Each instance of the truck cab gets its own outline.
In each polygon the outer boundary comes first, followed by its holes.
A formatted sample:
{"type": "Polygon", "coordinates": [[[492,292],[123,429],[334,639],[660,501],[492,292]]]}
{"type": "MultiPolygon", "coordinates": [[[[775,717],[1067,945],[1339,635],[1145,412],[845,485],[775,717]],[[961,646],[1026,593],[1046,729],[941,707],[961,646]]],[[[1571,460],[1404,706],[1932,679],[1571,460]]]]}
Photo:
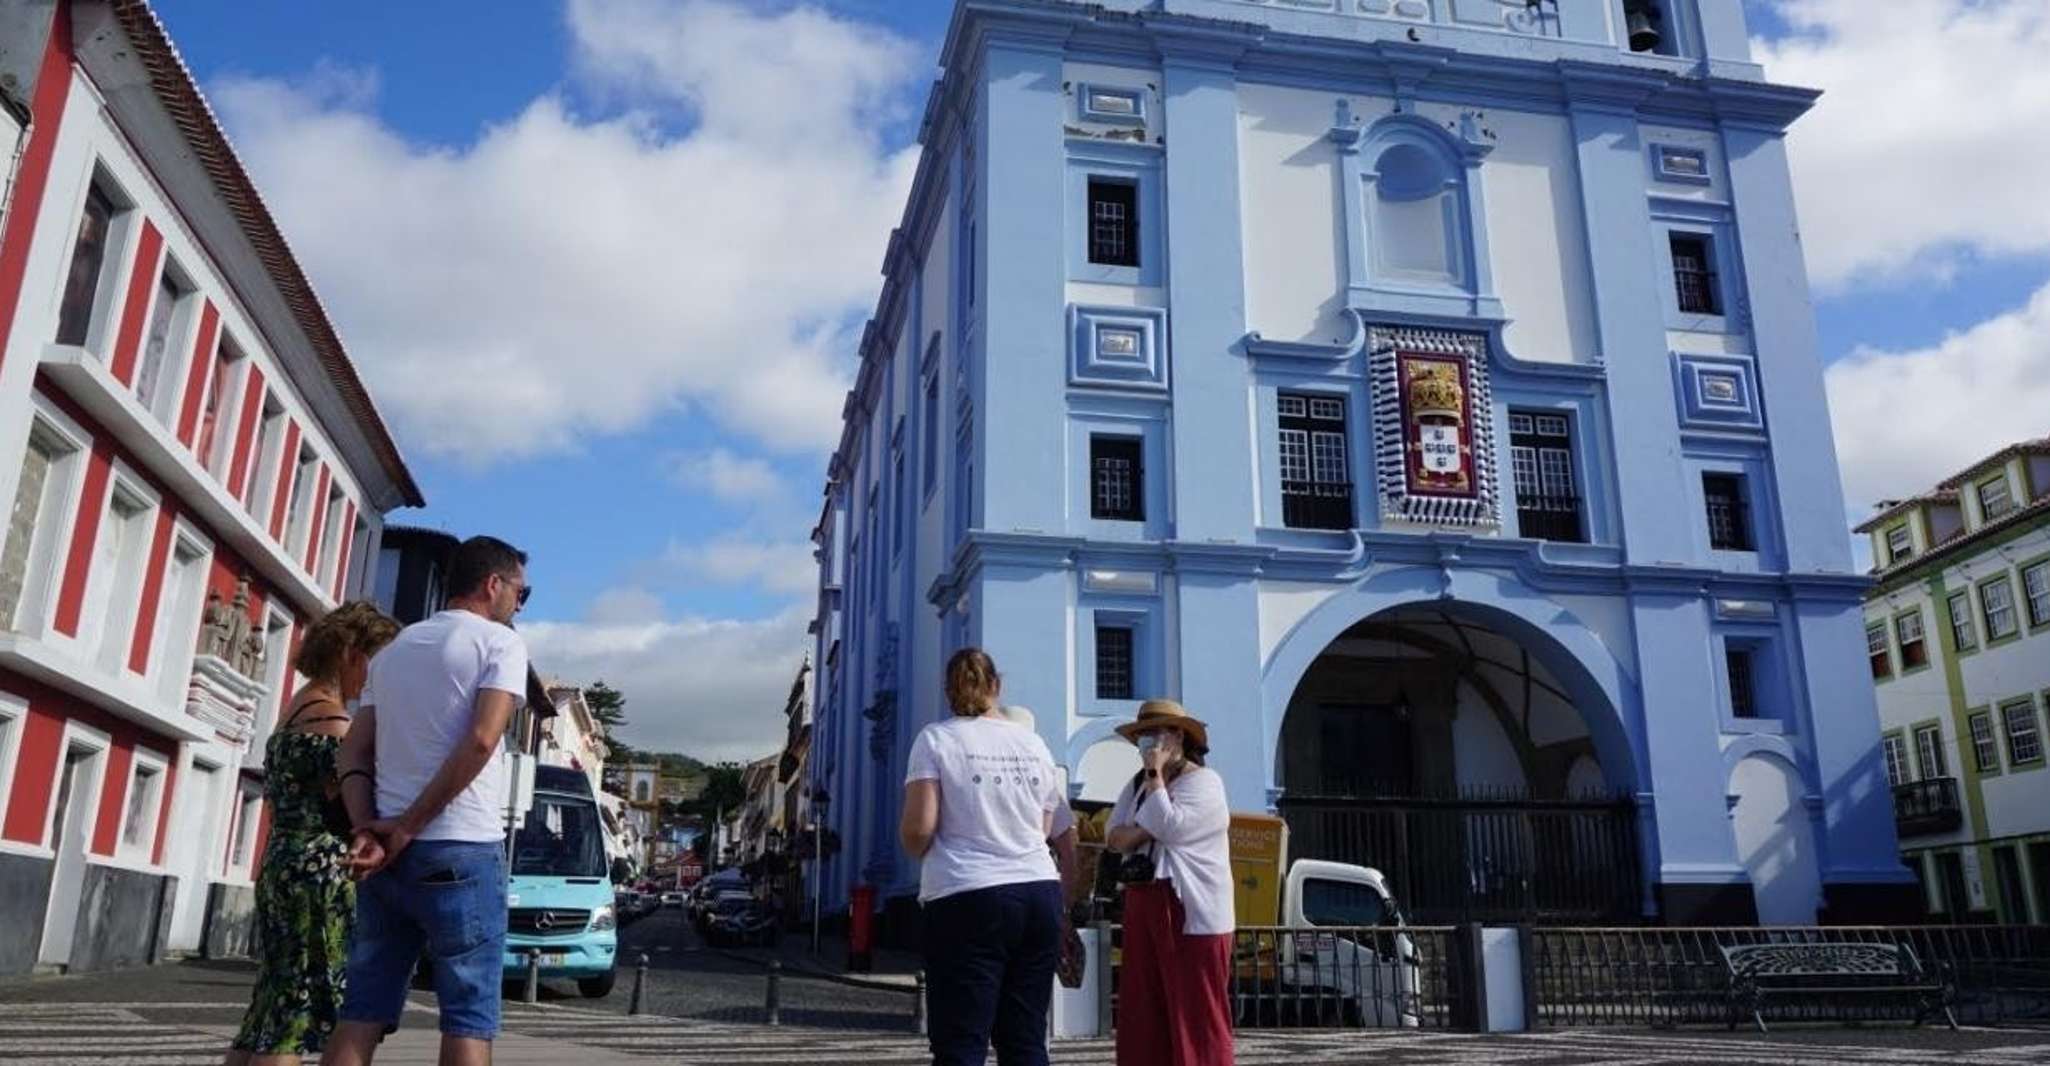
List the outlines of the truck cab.
{"type": "Polygon", "coordinates": [[[574,979],[583,996],[597,998],[611,993],[616,977],[617,935],[613,862],[608,862],[604,822],[587,777],[579,771],[552,766],[535,766],[531,799],[509,832],[508,935],[504,966],[507,979],[524,979],[531,957],[538,953],[541,977],[574,979]]]}

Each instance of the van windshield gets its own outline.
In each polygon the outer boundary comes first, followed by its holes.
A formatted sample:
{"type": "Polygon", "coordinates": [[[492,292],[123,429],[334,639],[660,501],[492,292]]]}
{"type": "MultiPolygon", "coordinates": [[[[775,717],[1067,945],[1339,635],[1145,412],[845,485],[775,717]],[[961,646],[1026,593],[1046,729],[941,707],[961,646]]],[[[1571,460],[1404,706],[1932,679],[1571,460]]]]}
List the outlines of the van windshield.
{"type": "Polygon", "coordinates": [[[603,834],[595,804],[585,800],[537,795],[522,827],[512,835],[512,875],[603,878],[608,875],[603,834]]]}
{"type": "Polygon", "coordinates": [[[1389,911],[1383,896],[1371,886],[1362,883],[1319,878],[1306,878],[1302,885],[1302,904],[1304,917],[1311,925],[1322,927],[1357,926],[1380,926],[1389,919],[1389,911]]]}

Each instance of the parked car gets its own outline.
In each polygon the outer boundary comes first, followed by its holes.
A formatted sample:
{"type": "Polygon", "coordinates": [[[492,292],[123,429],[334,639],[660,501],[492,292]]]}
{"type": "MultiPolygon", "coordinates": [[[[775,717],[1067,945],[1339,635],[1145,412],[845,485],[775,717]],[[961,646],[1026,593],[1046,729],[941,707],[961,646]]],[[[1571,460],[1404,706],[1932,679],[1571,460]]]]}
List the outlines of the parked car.
{"type": "Polygon", "coordinates": [[[701,936],[712,942],[714,924],[724,915],[730,915],[754,902],[752,895],[743,891],[726,891],[720,893],[709,905],[701,909],[696,925],[701,936]]]}
{"type": "Polygon", "coordinates": [[[659,906],[664,907],[683,907],[685,895],[682,891],[666,891],[661,894],[659,906]]]}
{"type": "Polygon", "coordinates": [[[780,923],[774,910],[764,902],[748,897],[722,900],[711,914],[706,935],[707,942],[716,946],[735,945],[753,945],[774,946],[780,939],[780,923]]]}

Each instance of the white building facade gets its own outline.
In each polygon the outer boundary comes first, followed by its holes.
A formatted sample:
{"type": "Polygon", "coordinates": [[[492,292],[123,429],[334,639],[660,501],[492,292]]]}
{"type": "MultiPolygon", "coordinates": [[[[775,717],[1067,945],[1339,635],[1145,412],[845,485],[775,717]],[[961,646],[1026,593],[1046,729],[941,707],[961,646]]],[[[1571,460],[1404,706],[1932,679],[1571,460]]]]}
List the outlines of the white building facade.
{"type": "Polygon", "coordinates": [[[23,91],[0,134],[16,156],[0,219],[0,497],[12,504],[0,536],[0,805],[0,972],[110,969],[181,951],[237,952],[246,944],[253,882],[269,825],[261,798],[263,745],[295,681],[288,664],[306,622],[362,590],[387,510],[423,501],[318,301],[155,17],[143,2],[0,2],[0,83],[23,91]]]}
{"type": "Polygon", "coordinates": [[[1881,720],[1882,752],[1906,864],[1921,878],[1927,911],[1954,919],[2020,924],[2050,922],[2050,772],[2046,772],[2044,728],[2050,705],[2050,437],[2011,446],[1981,460],[1924,494],[1885,506],[1858,528],[1870,536],[1878,582],[1865,604],[1866,640],[1881,720]]]}

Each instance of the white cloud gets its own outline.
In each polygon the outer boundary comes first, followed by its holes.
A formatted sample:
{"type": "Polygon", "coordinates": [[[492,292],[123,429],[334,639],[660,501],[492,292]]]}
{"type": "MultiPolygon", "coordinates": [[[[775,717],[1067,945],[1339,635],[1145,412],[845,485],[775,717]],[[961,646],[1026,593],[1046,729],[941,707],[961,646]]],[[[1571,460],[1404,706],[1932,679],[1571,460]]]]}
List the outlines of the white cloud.
{"type": "Polygon", "coordinates": [[[690,577],[719,584],[739,586],[752,585],[778,597],[806,596],[816,590],[818,571],[813,545],[803,542],[766,543],[730,535],[699,544],[672,543],[661,558],[665,567],[690,577]]]}
{"type": "Polygon", "coordinates": [[[210,93],[384,407],[409,446],[477,462],[571,448],[583,434],[626,431],[665,411],[691,410],[776,450],[829,448],[838,430],[850,329],[875,298],[880,253],[908,189],[916,149],[891,150],[879,131],[925,74],[904,40],[806,7],[766,14],[717,0],[574,0],[568,18],[578,65],[628,106],[600,120],[575,114],[561,94],[543,96],[463,148],[407,142],[364,107],[375,82],[325,69],[302,83],[228,77],[210,93]]]}
{"type": "Polygon", "coordinates": [[[2050,434],[2050,285],[2043,287],[2022,307],[1946,337],[1935,346],[1898,353],[1862,348],[1827,368],[1826,376],[1837,445],[1843,468],[1847,501],[1855,513],[1863,513],[1873,501],[1923,492],[1977,459],[2014,441],[2050,434]]]}
{"type": "Polygon", "coordinates": [[[780,500],[786,495],[786,486],[769,463],[761,458],[739,455],[726,448],[720,447],[704,451],[670,456],[667,463],[674,480],[685,488],[705,491],[724,501],[760,503],[780,500]]]}
{"type": "Polygon", "coordinates": [[[753,621],[686,619],[670,621],[522,623],[521,629],[535,662],[550,674],[585,684],[602,678],[626,695],[628,724],[621,737],[638,748],[682,751],[707,760],[752,760],[779,749],[785,736],[784,701],[805,649],[807,612],[793,609],[768,619],[753,621]]]}
{"type": "Polygon", "coordinates": [[[2043,186],[2050,164],[2050,74],[2050,6],[2039,0],[1919,0],[1880,4],[1865,0],[1779,0],[1778,9],[1793,35],[1754,45],[1772,80],[1823,89],[1825,94],[1813,113],[1797,123],[1789,141],[1808,266],[1824,291],[1869,279],[1891,281],[1947,276],[1964,257],[2050,251],[2050,210],[2043,209],[2043,186]]]}

